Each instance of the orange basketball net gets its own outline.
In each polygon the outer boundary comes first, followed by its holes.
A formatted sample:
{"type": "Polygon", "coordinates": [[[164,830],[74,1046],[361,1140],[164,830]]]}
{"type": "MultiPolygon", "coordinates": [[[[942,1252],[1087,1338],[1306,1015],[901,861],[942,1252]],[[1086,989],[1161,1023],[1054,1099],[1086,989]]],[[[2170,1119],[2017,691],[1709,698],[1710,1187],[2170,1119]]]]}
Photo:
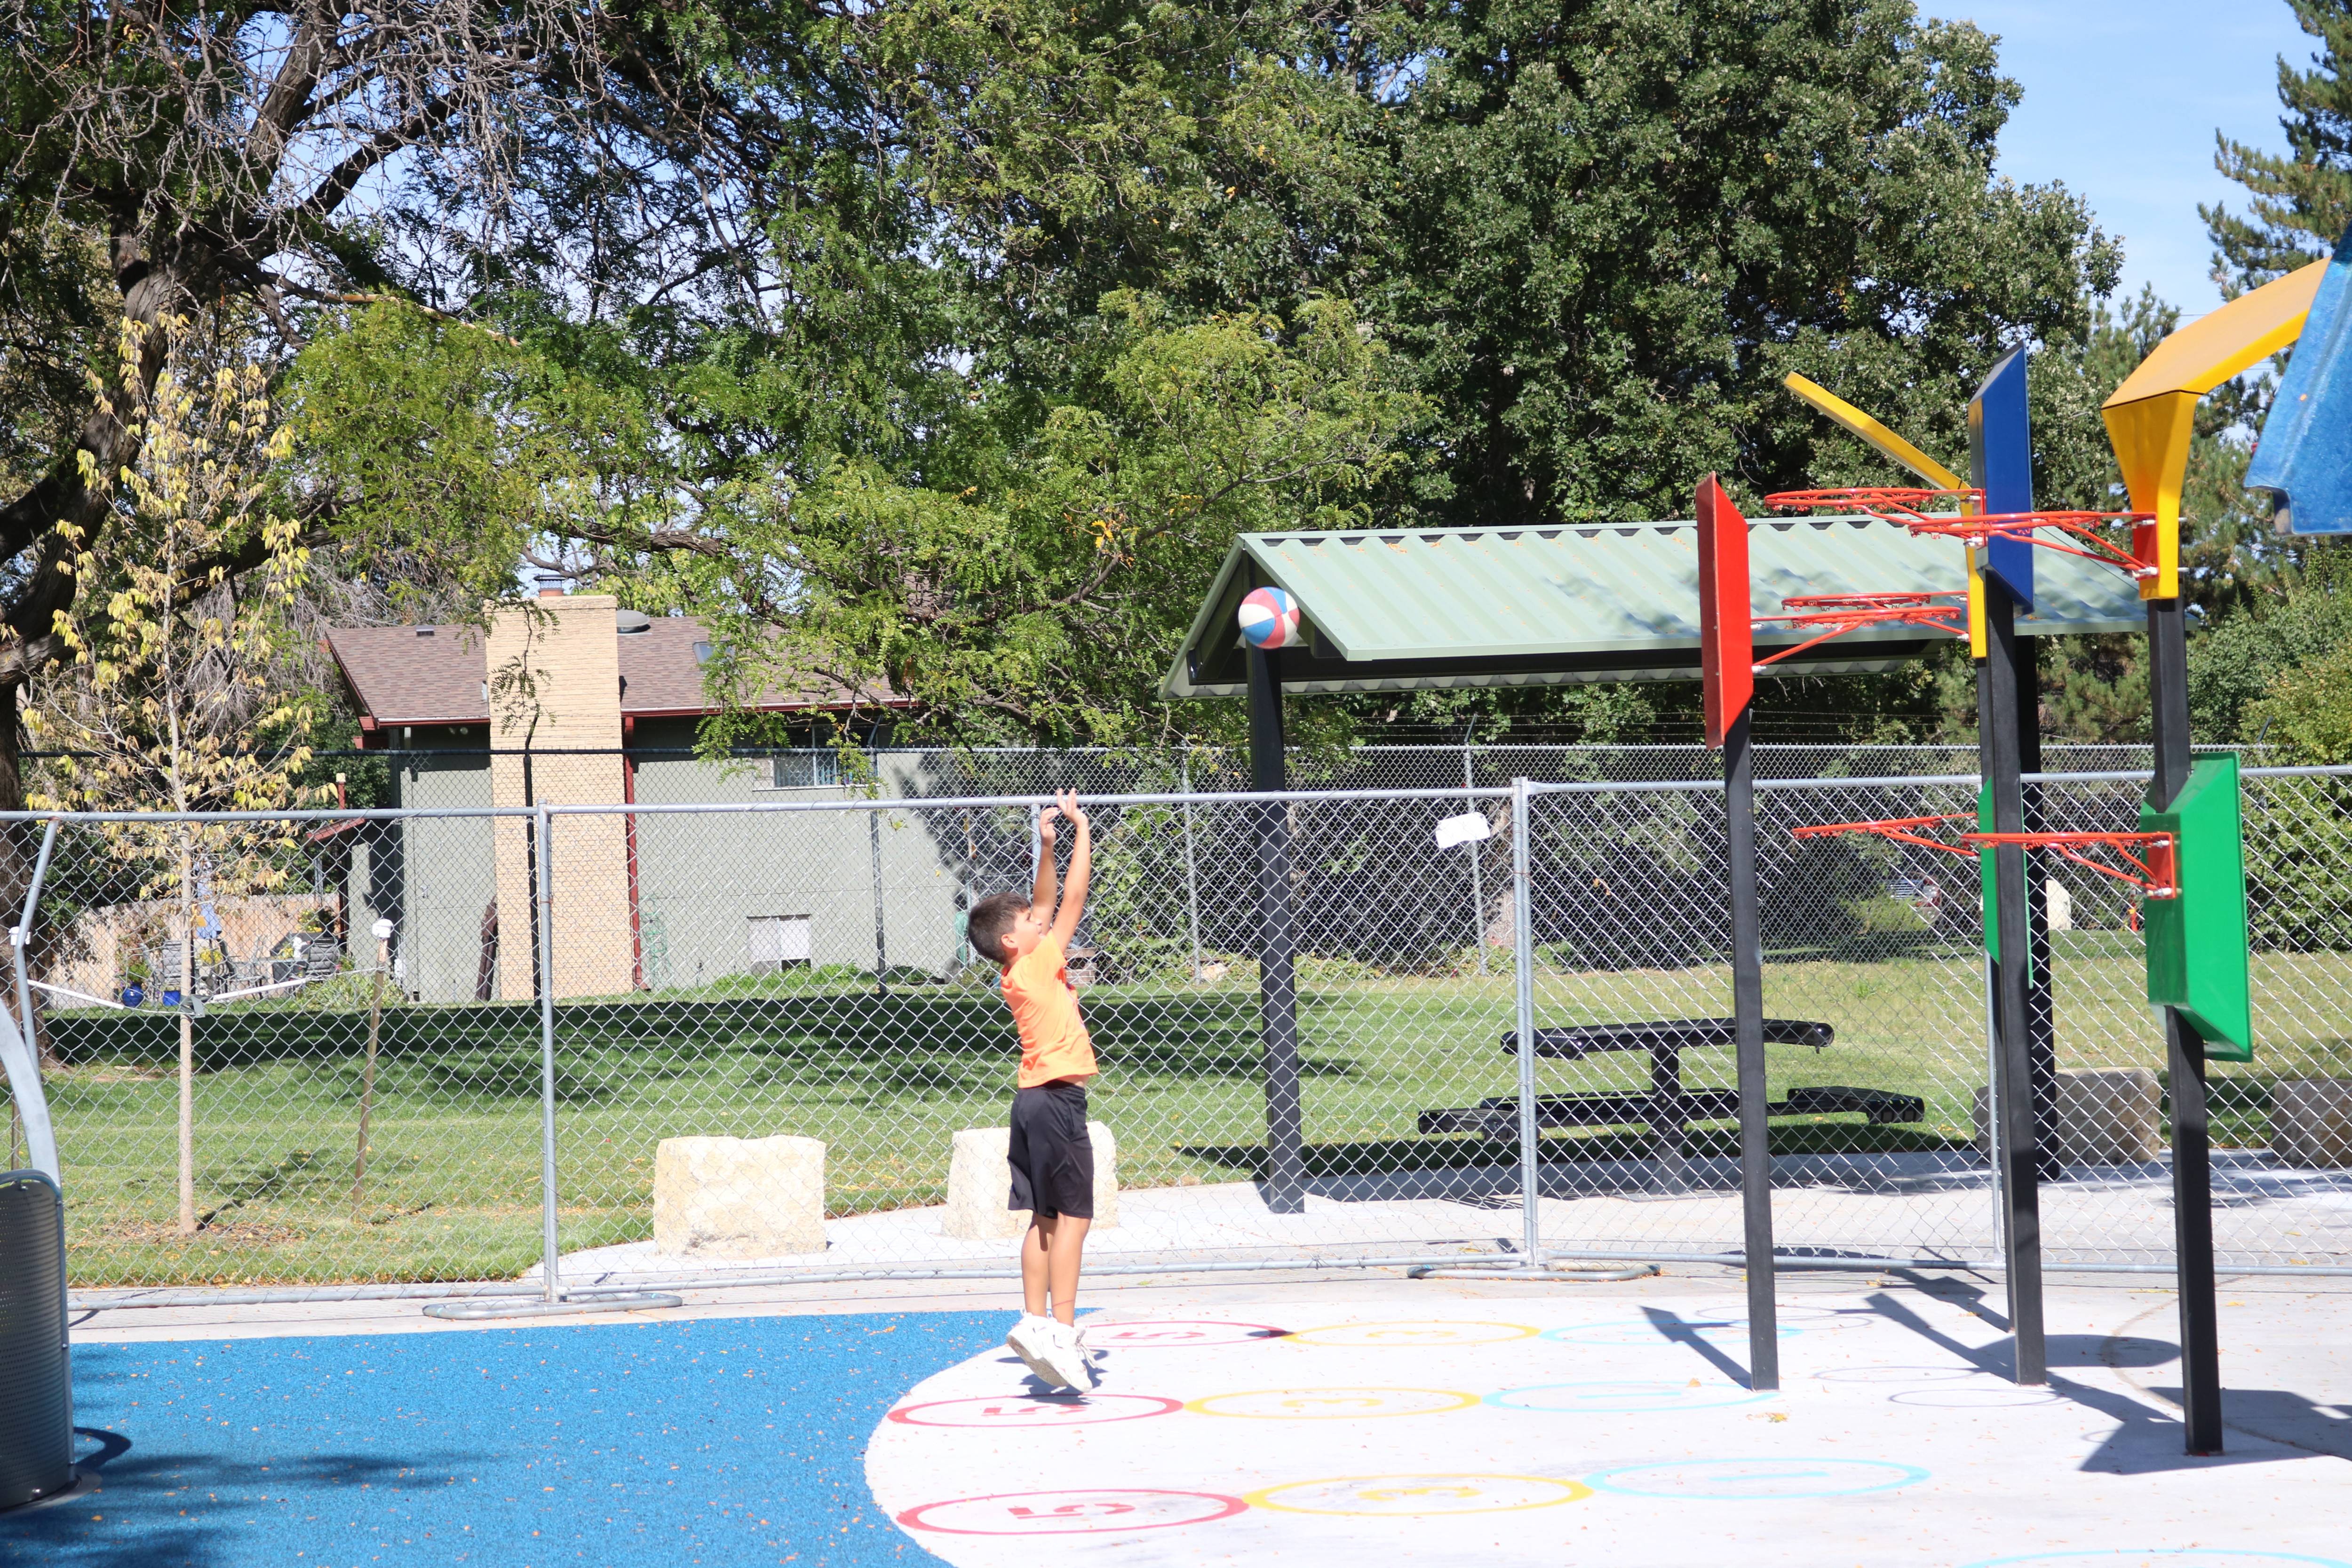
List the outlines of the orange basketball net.
{"type": "Polygon", "coordinates": [[[1785,511],[1824,510],[1864,515],[1902,526],[1916,536],[1958,538],[1973,546],[1996,538],[2014,540],[2115,567],[2137,579],[2156,575],[2157,564],[2137,552],[2131,540],[2118,542],[2108,531],[2118,524],[2132,527],[2153,521],[2153,513],[2061,510],[1984,514],[1982,490],[1877,487],[1781,491],[1766,497],[1768,506],[1785,511]],[[1969,510],[1927,512],[1924,508],[1938,502],[1961,506],[1969,510]]]}
{"type": "Polygon", "coordinates": [[[1756,625],[1785,621],[1794,630],[1815,630],[1818,635],[1755,662],[1757,671],[1837,637],[1870,626],[1907,625],[1943,631],[1954,636],[1966,636],[1966,595],[1958,590],[1941,593],[1864,593],[1787,596],[1783,614],[1751,617],[1756,625]]]}
{"type": "Polygon", "coordinates": [[[1973,856],[1984,848],[2010,846],[2050,851],[2108,878],[2139,888],[2151,900],[2173,899],[2179,895],[2177,844],[2173,835],[2161,833],[2087,831],[2021,832],[1965,832],[1949,838],[1929,837],[1928,832],[1947,825],[1975,820],[1966,813],[1809,826],[1791,829],[1791,837],[1801,839],[1857,833],[1961,856],[1973,856]],[[2103,851],[2115,860],[2094,858],[2091,851],[2103,851]]]}

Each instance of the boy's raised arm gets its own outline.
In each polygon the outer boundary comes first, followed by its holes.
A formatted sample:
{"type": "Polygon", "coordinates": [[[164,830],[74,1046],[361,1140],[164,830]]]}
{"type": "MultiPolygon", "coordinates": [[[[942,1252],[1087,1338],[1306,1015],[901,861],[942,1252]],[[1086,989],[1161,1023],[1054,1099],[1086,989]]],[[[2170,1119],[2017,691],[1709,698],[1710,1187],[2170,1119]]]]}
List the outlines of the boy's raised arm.
{"type": "Polygon", "coordinates": [[[1052,928],[1053,940],[1066,952],[1083,914],[1090,879],[1090,821],[1077,805],[1075,791],[1066,791],[1060,795],[1058,810],[1075,825],[1076,834],[1066,879],[1052,928]]]}
{"type": "Polygon", "coordinates": [[[1031,901],[1033,910],[1042,918],[1049,919],[1055,908],[1056,896],[1055,849],[1057,837],[1055,823],[1058,808],[1053,805],[1041,809],[1037,823],[1039,842],[1031,901]]]}

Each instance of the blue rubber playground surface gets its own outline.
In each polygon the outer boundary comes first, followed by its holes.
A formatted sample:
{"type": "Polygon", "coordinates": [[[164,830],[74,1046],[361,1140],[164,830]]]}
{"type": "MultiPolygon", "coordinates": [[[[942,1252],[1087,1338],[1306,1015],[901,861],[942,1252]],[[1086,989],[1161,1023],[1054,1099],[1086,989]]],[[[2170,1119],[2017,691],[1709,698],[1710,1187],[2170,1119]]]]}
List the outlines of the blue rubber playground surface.
{"type": "Polygon", "coordinates": [[[76,1426],[108,1436],[81,1440],[80,1454],[100,1460],[100,1489],[0,1517],[0,1562],[62,1568],[220,1568],[479,1563],[513,1568],[583,1563],[688,1568],[694,1564],[906,1565],[938,1562],[876,1509],[863,1456],[876,1426],[910,1386],[1001,1342],[1011,1316],[995,1312],[774,1318],[392,1335],[86,1345],[75,1351],[76,1426]]]}

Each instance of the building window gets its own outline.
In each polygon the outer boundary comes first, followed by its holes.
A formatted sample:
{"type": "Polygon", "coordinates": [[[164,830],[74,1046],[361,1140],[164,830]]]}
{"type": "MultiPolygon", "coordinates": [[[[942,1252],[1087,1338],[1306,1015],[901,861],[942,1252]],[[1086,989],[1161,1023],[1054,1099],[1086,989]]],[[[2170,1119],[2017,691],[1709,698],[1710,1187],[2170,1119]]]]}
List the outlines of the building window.
{"type": "Polygon", "coordinates": [[[813,918],[806,915],[749,916],[747,925],[747,956],[751,971],[763,973],[806,966],[811,963],[813,918]]]}
{"type": "Polygon", "coordinates": [[[837,787],[841,782],[839,755],[827,748],[778,754],[772,758],[771,787],[781,789],[837,787]]]}

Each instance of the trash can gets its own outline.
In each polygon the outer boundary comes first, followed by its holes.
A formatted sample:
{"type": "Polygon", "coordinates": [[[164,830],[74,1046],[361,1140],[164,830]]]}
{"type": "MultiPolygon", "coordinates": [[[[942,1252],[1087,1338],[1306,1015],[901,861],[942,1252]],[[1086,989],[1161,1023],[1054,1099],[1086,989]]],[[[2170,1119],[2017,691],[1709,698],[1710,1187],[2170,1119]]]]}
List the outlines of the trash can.
{"type": "Polygon", "coordinates": [[[19,1170],[0,1174],[0,1509],[12,1508],[64,1490],[73,1480],[70,1384],[66,1316],[65,1264],[62,1197],[57,1186],[41,1171],[19,1170]]]}

